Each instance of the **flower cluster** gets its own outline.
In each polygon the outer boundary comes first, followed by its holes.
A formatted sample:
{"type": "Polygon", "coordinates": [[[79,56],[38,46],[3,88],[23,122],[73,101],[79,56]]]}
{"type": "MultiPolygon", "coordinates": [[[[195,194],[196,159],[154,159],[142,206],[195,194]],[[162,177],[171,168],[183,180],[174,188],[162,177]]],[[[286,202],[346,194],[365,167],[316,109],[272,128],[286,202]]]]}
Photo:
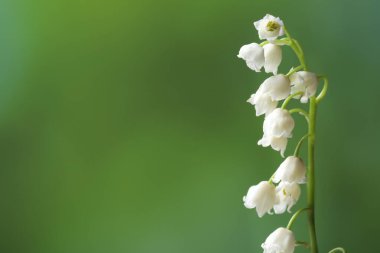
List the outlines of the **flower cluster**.
{"type": "Polygon", "coordinates": [[[255,208],[259,217],[261,217],[266,213],[271,213],[272,208],[276,214],[282,214],[287,210],[290,212],[291,207],[295,205],[299,198],[301,192],[299,184],[305,183],[306,172],[306,168],[301,158],[294,156],[289,156],[281,163],[270,181],[263,181],[256,185],[250,187],[246,196],[243,197],[245,207],[251,209],[255,208]],[[278,182],[277,186],[273,185],[278,182]]]}
{"type": "Polygon", "coordinates": [[[280,152],[283,157],[288,140],[292,135],[292,131],[294,127],[294,122],[289,112],[284,109],[276,109],[279,101],[284,100],[291,96],[292,98],[299,99],[303,103],[307,103],[309,98],[315,95],[317,89],[318,79],[315,73],[304,71],[294,71],[294,68],[287,74],[278,74],[278,68],[282,59],[282,46],[290,44],[288,39],[277,40],[277,37],[284,35],[285,28],[283,23],[280,19],[267,14],[264,18],[254,23],[255,27],[258,31],[260,39],[267,39],[260,44],[253,43],[242,46],[237,57],[244,59],[249,68],[259,73],[263,66],[266,72],[275,74],[263,81],[258,90],[246,101],[255,106],[256,116],[265,115],[264,127],[263,128],[264,133],[263,138],[257,143],[265,147],[271,146],[275,150],[280,152]]]}
{"type": "MultiPolygon", "coordinates": [[[[292,137],[292,133],[295,126],[295,122],[291,114],[297,112],[304,115],[309,122],[308,114],[302,109],[287,110],[286,107],[292,98],[298,100],[303,104],[315,99],[319,79],[315,73],[307,71],[303,56],[303,52],[298,42],[290,37],[281,19],[268,14],[254,24],[262,43],[252,43],[242,46],[237,56],[245,61],[247,66],[254,71],[260,72],[263,67],[265,72],[274,74],[262,83],[257,90],[247,101],[255,107],[256,116],[264,115],[263,135],[257,144],[266,147],[270,146],[284,157],[288,141],[292,137]],[[281,74],[278,70],[282,60],[282,46],[290,46],[300,60],[300,66],[292,68],[287,74],[281,74]],[[281,107],[277,107],[280,101],[284,101],[281,107]],[[285,38],[277,38],[285,34],[285,38]]],[[[297,203],[301,193],[300,184],[306,183],[306,167],[303,161],[298,155],[298,150],[302,143],[311,133],[302,138],[298,144],[294,155],[287,156],[270,179],[251,186],[243,199],[245,208],[256,209],[258,216],[262,217],[266,213],[282,214],[286,211],[290,212],[292,207],[297,203]]],[[[265,253],[293,253],[296,243],[293,233],[289,226],[285,228],[279,228],[272,233],[262,245],[265,253]]]]}

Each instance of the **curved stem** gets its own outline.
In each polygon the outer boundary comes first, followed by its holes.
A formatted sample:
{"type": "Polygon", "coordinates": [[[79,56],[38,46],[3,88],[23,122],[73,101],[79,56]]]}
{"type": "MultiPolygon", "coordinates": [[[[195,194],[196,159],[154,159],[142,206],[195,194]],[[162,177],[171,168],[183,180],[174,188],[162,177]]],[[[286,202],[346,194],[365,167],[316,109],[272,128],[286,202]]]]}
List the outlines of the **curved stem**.
{"type": "Polygon", "coordinates": [[[300,45],[297,40],[292,39],[291,35],[290,35],[285,26],[283,28],[286,36],[287,36],[290,42],[289,45],[293,50],[297,56],[297,57],[303,68],[306,72],[307,69],[305,61],[303,54],[303,51],[300,45]]]}
{"type": "Polygon", "coordinates": [[[303,136],[298,143],[296,147],[294,152],[294,156],[298,157],[300,148],[305,140],[306,140],[309,135],[310,134],[307,134],[303,136]]]}
{"type": "Polygon", "coordinates": [[[290,45],[291,42],[290,42],[288,38],[281,38],[283,39],[275,40],[271,42],[267,40],[259,44],[261,47],[267,44],[272,43],[278,45],[290,45]]]}
{"type": "Polygon", "coordinates": [[[304,67],[301,65],[299,66],[298,66],[294,68],[293,68],[285,75],[288,76],[289,76],[298,71],[302,69],[304,67]]]}
{"type": "Polygon", "coordinates": [[[307,186],[308,190],[308,194],[307,198],[309,211],[308,213],[309,233],[310,239],[311,253],[317,253],[318,251],[315,223],[315,208],[314,204],[315,190],[314,155],[315,136],[316,122],[316,113],[317,107],[316,100],[315,96],[310,98],[309,116],[308,141],[308,181],[307,186]]]}
{"type": "Polygon", "coordinates": [[[301,91],[299,92],[295,92],[297,93],[292,94],[286,98],[281,107],[281,109],[285,109],[287,105],[291,100],[293,98],[297,96],[299,96],[303,94],[303,92],[301,91]]]}
{"type": "Polygon", "coordinates": [[[319,78],[324,80],[324,85],[316,100],[317,103],[319,103],[325,96],[327,92],[328,86],[328,81],[327,77],[323,76],[319,77],[319,78]]]}
{"type": "Polygon", "coordinates": [[[306,118],[307,122],[309,122],[309,115],[305,110],[298,108],[293,109],[289,110],[290,115],[291,114],[296,113],[298,113],[302,115],[306,118]]]}
{"type": "Polygon", "coordinates": [[[301,209],[300,209],[295,213],[294,214],[291,218],[287,226],[287,230],[288,229],[290,230],[293,224],[301,212],[302,213],[304,211],[309,210],[309,208],[303,208],[301,209]]]}
{"type": "Polygon", "coordinates": [[[339,251],[343,253],[345,253],[347,252],[343,249],[345,248],[340,247],[336,247],[338,248],[335,248],[328,252],[329,253],[334,253],[335,251],[339,251]]]}
{"type": "Polygon", "coordinates": [[[300,54],[302,57],[303,58],[304,57],[304,53],[302,48],[297,40],[293,39],[294,42],[299,50],[300,54]]]}

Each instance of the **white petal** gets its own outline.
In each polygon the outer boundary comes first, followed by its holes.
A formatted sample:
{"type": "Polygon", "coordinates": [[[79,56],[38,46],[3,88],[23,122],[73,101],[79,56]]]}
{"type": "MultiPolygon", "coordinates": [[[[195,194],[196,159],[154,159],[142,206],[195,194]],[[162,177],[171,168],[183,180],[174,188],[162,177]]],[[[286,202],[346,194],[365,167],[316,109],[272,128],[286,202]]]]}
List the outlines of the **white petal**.
{"type": "Polygon", "coordinates": [[[263,250],[264,248],[264,253],[293,253],[295,248],[296,242],[295,236],[294,235],[292,231],[285,228],[278,228],[268,236],[264,243],[262,245],[263,250]]]}
{"type": "Polygon", "coordinates": [[[287,209],[290,213],[290,209],[295,205],[298,200],[300,196],[301,192],[299,185],[296,183],[289,183],[281,182],[276,188],[276,203],[274,207],[274,210],[276,214],[280,214],[286,211],[287,209]]]}
{"type": "Polygon", "coordinates": [[[262,138],[258,141],[258,145],[265,147],[271,146],[273,150],[278,151],[279,151],[282,157],[284,157],[284,153],[286,149],[287,144],[287,140],[288,141],[286,137],[277,137],[269,136],[264,134],[262,138]]]}
{"type": "Polygon", "coordinates": [[[315,73],[304,71],[298,71],[290,76],[291,86],[291,94],[293,94],[298,92],[302,92],[305,93],[301,96],[297,96],[294,98],[300,98],[302,103],[307,103],[309,98],[315,95],[317,90],[318,80],[318,79],[315,73]]]}
{"type": "Polygon", "coordinates": [[[288,111],[280,108],[277,108],[272,112],[265,118],[263,126],[263,130],[264,134],[274,137],[284,137],[288,138],[291,137],[292,131],[294,129],[295,123],[293,119],[288,111]]]}
{"type": "Polygon", "coordinates": [[[241,47],[237,56],[242,59],[245,60],[248,67],[257,72],[259,72],[262,67],[263,67],[265,59],[264,58],[264,50],[261,46],[256,43],[250,43],[252,44],[245,45],[241,47]]]}
{"type": "Polygon", "coordinates": [[[282,20],[271,15],[267,14],[261,20],[254,22],[254,26],[258,31],[260,40],[261,39],[267,39],[271,41],[275,40],[278,36],[282,36],[284,33],[283,24],[282,20]]]}
{"type": "Polygon", "coordinates": [[[256,102],[255,104],[256,116],[260,116],[261,115],[266,114],[266,115],[270,113],[275,109],[277,105],[277,101],[273,101],[271,97],[269,95],[265,94],[255,97],[257,98],[255,102],[256,102]]]}
{"type": "Polygon", "coordinates": [[[280,138],[273,137],[272,140],[271,146],[274,150],[279,151],[282,157],[284,157],[284,152],[285,152],[288,140],[287,138],[283,137],[278,137],[280,138]]]}
{"type": "Polygon", "coordinates": [[[273,182],[277,183],[281,181],[289,183],[302,183],[305,181],[306,171],[306,167],[304,163],[301,158],[294,156],[289,156],[282,162],[276,171],[274,175],[273,182]]]}
{"type": "Polygon", "coordinates": [[[271,96],[273,100],[279,101],[288,97],[290,93],[291,89],[290,88],[290,82],[289,78],[284,75],[280,74],[269,77],[260,85],[258,91],[262,94],[266,93],[271,96]]]}
{"type": "Polygon", "coordinates": [[[278,66],[280,65],[282,58],[282,50],[280,46],[270,43],[263,46],[264,51],[265,65],[264,63],[265,72],[267,73],[271,72],[275,75],[276,75],[278,70],[278,66]]]}
{"type": "Polygon", "coordinates": [[[275,186],[266,181],[262,181],[257,185],[250,187],[247,194],[243,199],[245,207],[252,209],[252,208],[256,208],[259,217],[262,217],[264,214],[272,209],[276,199],[276,193],[275,186]]]}

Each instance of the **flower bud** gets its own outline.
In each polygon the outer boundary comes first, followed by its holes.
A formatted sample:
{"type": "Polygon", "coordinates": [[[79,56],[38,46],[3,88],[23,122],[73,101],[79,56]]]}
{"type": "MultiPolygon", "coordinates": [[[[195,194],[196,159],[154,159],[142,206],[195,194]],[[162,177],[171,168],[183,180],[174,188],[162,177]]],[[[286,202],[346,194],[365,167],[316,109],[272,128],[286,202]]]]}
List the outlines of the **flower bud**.
{"type": "Polygon", "coordinates": [[[237,56],[242,59],[246,61],[247,66],[251,69],[257,72],[260,72],[260,69],[263,67],[265,59],[264,58],[264,50],[259,44],[255,43],[253,43],[246,45],[242,46],[237,56]]]}
{"type": "Polygon", "coordinates": [[[250,187],[246,196],[243,197],[243,199],[245,207],[251,209],[256,208],[257,213],[259,217],[262,217],[266,212],[270,212],[274,205],[276,200],[276,193],[275,186],[266,181],[263,181],[258,184],[250,187]]]}
{"type": "Polygon", "coordinates": [[[281,181],[283,182],[292,183],[304,183],[305,181],[306,169],[304,162],[299,157],[293,156],[289,156],[281,163],[274,175],[273,182],[278,183],[281,181]]]}
{"type": "Polygon", "coordinates": [[[264,250],[264,253],[293,253],[295,248],[296,242],[295,237],[292,231],[285,228],[280,227],[270,234],[262,245],[261,245],[264,250]]]}
{"type": "Polygon", "coordinates": [[[303,95],[299,96],[294,97],[296,98],[300,98],[301,103],[307,103],[309,98],[315,95],[317,90],[318,80],[318,79],[315,73],[304,71],[300,71],[295,73],[290,76],[291,86],[291,94],[293,94],[299,92],[303,92],[303,95]]]}
{"type": "Polygon", "coordinates": [[[254,23],[255,28],[258,30],[259,38],[263,40],[264,39],[266,39],[270,41],[275,40],[278,36],[282,36],[284,33],[283,25],[284,27],[284,25],[281,19],[268,14],[267,15],[263,17],[264,18],[260,20],[255,22],[254,23]]]}

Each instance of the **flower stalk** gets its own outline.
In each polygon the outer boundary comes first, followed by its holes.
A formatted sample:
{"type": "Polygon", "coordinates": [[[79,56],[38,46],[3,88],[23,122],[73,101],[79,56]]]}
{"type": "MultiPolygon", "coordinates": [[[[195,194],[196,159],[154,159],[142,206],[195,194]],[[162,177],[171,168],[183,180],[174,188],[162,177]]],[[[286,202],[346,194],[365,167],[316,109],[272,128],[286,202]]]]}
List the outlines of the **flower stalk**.
{"type": "MultiPolygon", "coordinates": [[[[311,253],[318,253],[318,249],[316,229],[315,220],[315,138],[316,122],[317,104],[317,100],[315,96],[310,98],[309,112],[307,113],[308,117],[308,132],[307,136],[308,142],[308,170],[307,197],[308,221],[309,227],[310,247],[311,253]]],[[[298,42],[292,39],[288,31],[284,28],[286,35],[291,42],[290,46],[293,50],[297,56],[305,72],[307,69],[302,48],[298,42]]],[[[319,96],[319,101],[325,96],[327,89],[328,80],[324,76],[325,84],[324,88],[319,96]]],[[[295,153],[299,154],[299,146],[297,145],[295,153]]],[[[303,115],[307,114],[303,111],[300,111],[303,115]]],[[[292,224],[293,219],[292,217],[290,225],[292,224]]],[[[296,219],[298,215],[293,217],[296,219]]],[[[303,138],[299,141],[301,142],[303,138]]]]}
{"type": "Polygon", "coordinates": [[[308,167],[307,200],[309,210],[308,215],[309,230],[310,244],[311,253],[318,253],[317,237],[316,233],[315,218],[315,140],[316,118],[317,106],[315,97],[310,98],[309,116],[308,139],[308,167]]]}
{"type": "MultiPolygon", "coordinates": [[[[257,142],[264,147],[269,146],[280,153],[285,159],[268,181],[263,181],[256,185],[250,187],[247,195],[243,198],[245,207],[252,209],[256,208],[259,217],[271,212],[273,208],[275,214],[281,214],[291,209],[297,202],[301,193],[300,185],[306,183],[307,187],[307,206],[298,210],[291,218],[286,228],[279,228],[272,233],[262,245],[265,253],[293,253],[296,246],[303,246],[310,249],[310,253],[318,253],[318,248],[315,217],[315,147],[317,106],[326,95],[328,87],[328,79],[324,76],[318,76],[307,69],[303,50],[299,42],[292,37],[283,24],[282,20],[271,15],[267,14],[264,18],[254,23],[254,27],[258,30],[259,38],[267,40],[259,44],[253,43],[244,46],[240,49],[238,57],[246,61],[247,67],[259,73],[262,67],[267,73],[271,72],[273,75],[264,81],[256,92],[246,101],[255,106],[256,116],[265,115],[263,127],[263,137],[257,142]],[[284,156],[288,141],[292,136],[292,132],[295,126],[295,122],[292,116],[295,112],[304,116],[308,124],[307,132],[298,142],[292,156],[284,156]],[[296,240],[291,227],[303,211],[307,211],[309,236],[309,242],[301,242],[296,240]],[[300,65],[289,70],[287,74],[277,74],[282,58],[282,51],[281,46],[288,46],[293,50],[297,57],[300,65]],[[303,104],[309,103],[308,111],[299,107],[288,109],[289,103],[294,99],[303,104]],[[299,154],[302,145],[307,139],[307,166],[303,161],[299,154]],[[324,80],[323,87],[318,95],[316,95],[319,81],[324,80]],[[284,100],[281,107],[277,108],[278,102],[284,100]],[[281,40],[276,38],[285,35],[281,40]]],[[[330,253],[340,251],[344,253],[344,248],[334,248],[330,253]]]]}

